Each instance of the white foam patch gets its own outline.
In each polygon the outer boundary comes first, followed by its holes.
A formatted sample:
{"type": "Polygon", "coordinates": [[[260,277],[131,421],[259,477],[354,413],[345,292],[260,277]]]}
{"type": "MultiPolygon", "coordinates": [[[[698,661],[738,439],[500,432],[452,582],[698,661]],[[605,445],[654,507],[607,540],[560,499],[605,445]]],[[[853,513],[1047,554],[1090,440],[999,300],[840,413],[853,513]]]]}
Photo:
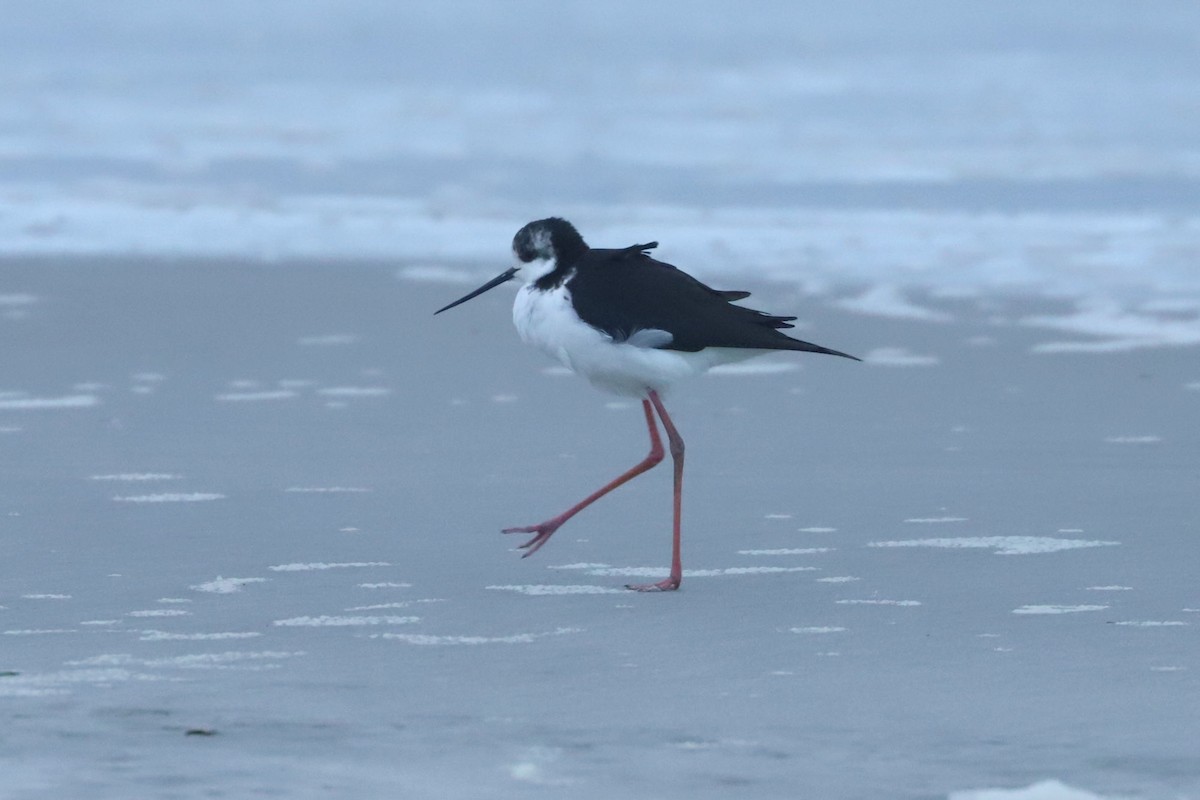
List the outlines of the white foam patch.
{"type": "MultiPolygon", "coordinates": [[[[769,574],[810,571],[816,571],[815,567],[790,567],[757,566],[716,569],[683,570],[683,577],[688,578],[728,576],[769,574]]],[[[607,567],[588,570],[588,574],[598,576],[642,577],[651,578],[666,578],[670,571],[664,568],[646,567],[607,567]]]]}
{"type": "Polygon", "coordinates": [[[141,610],[129,612],[125,616],[139,618],[162,617],[174,617],[191,615],[190,611],[179,609],[152,609],[148,610],[141,610]]]}
{"type": "Polygon", "coordinates": [[[1177,620],[1126,620],[1113,623],[1119,626],[1153,628],[1162,627],[1181,627],[1190,625],[1187,621],[1177,620]]]}
{"type": "Polygon", "coordinates": [[[868,289],[857,297],[838,300],[833,303],[837,307],[857,313],[894,319],[915,320],[929,322],[948,322],[954,319],[951,315],[917,305],[908,299],[897,286],[885,284],[879,284],[868,289]]]}
{"type": "Polygon", "coordinates": [[[99,405],[100,400],[96,395],[88,394],[78,394],[55,397],[17,397],[0,399],[0,410],[44,410],[86,408],[99,405]]]}
{"type": "Polygon", "coordinates": [[[317,570],[388,567],[392,566],[390,562],[324,562],[292,563],[269,566],[268,569],[279,572],[310,571],[317,570]]]}
{"type": "Polygon", "coordinates": [[[513,780],[538,786],[565,786],[574,782],[564,778],[554,778],[548,775],[544,767],[558,759],[562,752],[560,748],[538,746],[528,748],[522,759],[508,766],[509,775],[513,780]]]}
{"type": "Polygon", "coordinates": [[[226,495],[218,493],[192,492],[190,493],[157,493],[144,495],[122,496],[115,496],[111,499],[117,502],[136,503],[178,503],[205,502],[225,499],[226,495]]]}
{"type": "Polygon", "coordinates": [[[228,632],[194,633],[187,634],[167,632],[155,630],[143,630],[139,637],[139,641],[199,641],[222,640],[236,640],[254,638],[263,635],[257,632],[228,632]]]}
{"type": "Polygon", "coordinates": [[[1040,605],[1025,605],[1013,610],[1012,614],[1027,615],[1055,615],[1101,611],[1107,609],[1109,605],[1091,604],[1063,605],[1048,604],[1040,605]]]}
{"type": "Polygon", "coordinates": [[[861,578],[853,576],[829,576],[827,577],[817,578],[816,582],[836,584],[854,582],[861,580],[861,578]]]}
{"type": "Polygon", "coordinates": [[[507,591],[536,596],[553,595],[608,594],[623,594],[627,590],[591,585],[491,585],[486,587],[488,590],[507,591]]]}
{"type": "Polygon", "coordinates": [[[396,273],[396,277],[402,280],[416,283],[462,285],[478,283],[482,284],[487,279],[478,277],[474,272],[442,266],[432,265],[415,265],[401,268],[396,273]]]}
{"type": "Polygon", "coordinates": [[[359,339],[358,335],[346,333],[340,333],[338,334],[314,335],[304,336],[297,339],[297,343],[302,346],[326,347],[331,346],[342,346],[356,343],[359,339]]]}
{"type": "Polygon", "coordinates": [[[1105,443],[1120,444],[1130,444],[1134,445],[1147,444],[1156,444],[1163,441],[1161,437],[1154,435],[1127,435],[1123,436],[1111,436],[1104,439],[1105,443]]]}
{"type": "Polygon", "coordinates": [[[408,608],[415,604],[427,604],[432,603],[445,602],[445,599],[435,598],[422,598],[413,600],[356,606],[345,609],[348,612],[399,609],[404,608],[408,608]]]}
{"type": "Polygon", "coordinates": [[[764,515],[765,520],[766,519],[780,520],[793,519],[793,514],[777,513],[769,513],[764,515]]]}
{"type": "Polygon", "coordinates": [[[363,583],[357,584],[358,588],[371,589],[400,588],[411,588],[413,584],[404,582],[380,582],[378,583],[363,583]]]}
{"type": "Polygon", "coordinates": [[[89,476],[89,480],[101,481],[140,482],[177,480],[182,479],[182,475],[170,473],[126,473],[104,474],[89,476]]]}
{"type": "Polygon", "coordinates": [[[509,766],[509,775],[514,780],[537,785],[552,785],[556,782],[550,781],[546,778],[540,765],[532,762],[524,761],[526,762],[517,762],[509,766]]]}
{"type": "Polygon", "coordinates": [[[3,635],[16,636],[35,636],[46,635],[69,634],[78,633],[78,629],[48,628],[40,628],[38,629],[12,629],[3,631],[3,635]]]}
{"type": "Polygon", "coordinates": [[[1092,586],[1086,587],[1086,590],[1093,591],[1132,591],[1135,587],[1120,585],[1103,585],[1099,586],[1092,586]]]}
{"type": "Polygon", "coordinates": [[[0,307],[11,308],[21,306],[27,306],[32,305],[38,302],[38,298],[32,294],[24,293],[7,293],[5,294],[0,294],[0,307]]]}
{"type": "Polygon", "coordinates": [[[1180,319],[1172,315],[1131,311],[1111,299],[1092,297],[1081,302],[1075,312],[1069,314],[1033,316],[1021,320],[1022,325],[1052,329],[1093,338],[1085,341],[1055,341],[1038,344],[1032,350],[1036,353],[1102,353],[1125,352],[1152,347],[1185,347],[1200,344],[1200,326],[1195,319],[1180,319]]]}
{"type": "MultiPolygon", "coordinates": [[[[631,218],[670,245],[670,259],[711,278],[753,275],[782,280],[804,279],[818,288],[840,282],[941,287],[961,293],[1019,289],[1056,296],[1128,296],[1136,307],[1149,297],[1195,295],[1198,286],[1194,266],[1200,232],[1194,217],[1173,208],[1147,212],[1068,211],[985,213],[961,209],[919,211],[902,209],[750,208],[623,203],[610,207],[574,204],[589,220],[588,239],[619,242],[632,235],[631,218]]],[[[427,198],[349,196],[333,189],[298,195],[282,189],[265,204],[257,193],[219,190],[198,204],[192,184],[170,189],[156,182],[123,181],[118,190],[96,192],[47,180],[5,185],[0,193],[0,217],[8,253],[91,253],[204,256],[374,258],[448,262],[496,258],[496,243],[511,240],[514,224],[489,198],[443,207],[427,198]],[[68,221],[51,236],[31,233],[47,219],[68,221]]],[[[977,143],[963,147],[901,147],[916,169],[897,169],[897,141],[862,143],[857,126],[844,137],[851,144],[819,162],[794,158],[794,146],[745,147],[743,136],[728,136],[728,122],[703,118],[692,114],[695,125],[658,121],[668,133],[663,147],[648,149],[642,123],[613,138],[603,159],[684,166],[700,174],[749,155],[757,172],[784,180],[888,181],[901,177],[926,181],[979,175],[979,164],[988,164],[987,173],[1029,180],[1038,176],[1109,177],[1116,162],[1126,174],[1181,175],[1199,172],[1189,154],[1153,147],[1119,148],[1103,142],[1081,154],[1078,148],[1013,146],[977,143]],[[711,131],[697,147],[696,130],[711,131]]],[[[294,85],[264,104],[261,85],[235,92],[218,103],[227,119],[259,120],[254,134],[203,138],[201,158],[284,158],[281,147],[299,160],[316,158],[334,163],[395,152],[394,135],[385,143],[351,143],[328,121],[359,118],[363,108],[388,109],[393,90],[352,85],[332,102],[345,112],[331,114],[329,89],[294,85]],[[294,129],[322,130],[324,144],[283,142],[272,114],[284,106],[324,116],[294,120],[294,129]]],[[[478,142],[497,141],[502,158],[513,159],[513,145],[532,160],[561,147],[563,138],[529,136],[528,111],[531,102],[562,121],[562,105],[535,95],[502,102],[486,87],[472,91],[413,97],[409,107],[437,109],[429,125],[413,124],[413,130],[436,130],[451,120],[476,120],[478,142]],[[502,128],[522,131],[518,137],[494,136],[497,119],[502,128]]],[[[100,146],[111,158],[142,157],[163,132],[157,104],[154,119],[127,113],[139,103],[123,96],[76,104],[77,130],[96,115],[125,121],[100,146]]],[[[728,82],[727,70],[698,72],[685,90],[696,108],[710,109],[712,89],[728,82]]],[[[34,151],[60,158],[75,145],[54,132],[25,142],[34,151]]],[[[455,135],[432,142],[423,135],[408,151],[461,156],[455,135]]],[[[898,289],[857,300],[860,311],[895,314],[898,289]]],[[[743,103],[746,85],[783,85],[782,77],[750,69],[729,103],[743,103]]],[[[567,120],[589,120],[596,98],[568,97],[567,120]]],[[[975,61],[961,74],[1006,79],[975,61]]],[[[376,124],[355,124],[356,131],[395,129],[382,115],[376,124]]],[[[912,73],[897,78],[903,92],[912,89],[912,73]]],[[[752,124],[758,142],[770,141],[770,132],[752,124]]],[[[198,118],[183,125],[199,131],[205,122],[198,118]]],[[[584,151],[558,154],[566,163],[584,151]]],[[[984,90],[972,78],[973,96],[984,90]]]]}
{"type": "Polygon", "coordinates": [[[71,599],[72,595],[68,594],[54,593],[32,593],[20,595],[23,599],[46,600],[64,600],[71,599]]]}
{"type": "Polygon", "coordinates": [[[921,601],[909,600],[879,599],[842,599],[834,602],[841,605],[877,605],[882,606],[913,607],[922,605],[921,601]]]}
{"type": "Polygon", "coordinates": [[[138,666],[157,668],[200,669],[253,669],[262,662],[275,662],[306,655],[303,651],[228,651],[216,653],[200,653],[158,658],[137,658],[129,654],[106,654],[68,662],[68,666],[90,666],[105,667],[138,666]]]}
{"type": "Polygon", "coordinates": [[[118,668],[110,669],[72,669],[55,672],[13,676],[8,677],[0,682],[0,697],[39,697],[69,694],[68,686],[91,685],[101,687],[138,680],[146,681],[161,680],[157,676],[134,672],[118,668]]]}
{"type": "Polygon", "coordinates": [[[811,626],[807,627],[795,627],[789,628],[789,632],[800,634],[826,634],[844,632],[848,629],[844,627],[838,626],[811,626]]]}
{"type": "Polygon", "coordinates": [[[811,527],[798,528],[798,532],[807,533],[829,533],[836,532],[838,528],[830,527],[826,527],[815,526],[811,527]]]}
{"type": "Polygon", "coordinates": [[[240,592],[247,584],[267,582],[266,578],[256,577],[240,578],[234,577],[226,578],[219,576],[214,580],[188,587],[195,591],[211,593],[226,594],[240,592]]]}
{"type": "Polygon", "coordinates": [[[298,395],[295,391],[288,389],[273,390],[232,392],[215,395],[215,399],[220,402],[256,402],[280,400],[293,398],[298,395]]]}
{"type": "Polygon", "coordinates": [[[798,370],[801,366],[795,362],[772,361],[749,361],[737,363],[717,365],[709,370],[707,374],[721,376],[752,376],[781,374],[798,370]]]}
{"type": "Polygon", "coordinates": [[[1075,549],[1120,545],[1116,541],[1061,539],[1050,537],[1018,536],[993,536],[985,537],[932,538],[927,539],[871,542],[866,546],[879,548],[894,547],[916,547],[958,549],[993,549],[996,555],[1021,555],[1050,553],[1075,549]]]}
{"type": "Polygon", "coordinates": [[[401,625],[419,622],[421,618],[414,616],[400,616],[382,615],[356,616],[325,615],[316,617],[304,616],[272,621],[274,626],[305,627],[354,627],[384,625],[401,625]]]}
{"type": "Polygon", "coordinates": [[[505,636],[467,636],[389,633],[372,634],[371,638],[387,639],[420,646],[449,646],[503,644],[529,644],[543,638],[582,632],[581,628],[561,627],[548,632],[514,634],[505,636]]]}
{"type": "Polygon", "coordinates": [[[739,555],[762,556],[781,556],[798,555],[819,554],[833,551],[836,548],[820,547],[814,548],[789,548],[773,549],[741,550],[737,551],[739,555]]]}
{"type": "Polygon", "coordinates": [[[580,570],[601,569],[610,567],[611,565],[605,563],[593,562],[577,562],[572,564],[554,565],[547,566],[550,569],[575,570],[580,570]]]}
{"type": "Polygon", "coordinates": [[[369,488],[361,487],[354,487],[332,486],[330,487],[288,487],[284,491],[288,493],[336,494],[341,493],[367,493],[371,491],[369,488]]]}
{"type": "Polygon", "coordinates": [[[949,793],[947,800],[1128,800],[1117,796],[1104,796],[1070,786],[1057,780],[1044,780],[1023,788],[1007,789],[997,788],[954,791],[949,793]]]}
{"type": "Polygon", "coordinates": [[[963,517],[947,516],[941,516],[943,517],[909,518],[904,520],[905,523],[926,524],[933,524],[950,523],[965,522],[969,520],[963,517]]]}
{"type": "Polygon", "coordinates": [[[317,389],[317,394],[327,397],[338,398],[357,398],[380,397],[390,395],[392,390],[386,387],[372,386],[340,386],[317,389]]]}
{"type": "Polygon", "coordinates": [[[940,363],[940,359],[936,356],[915,354],[905,348],[899,347],[884,347],[872,349],[861,358],[866,364],[894,367],[923,367],[934,366],[940,363]]]}

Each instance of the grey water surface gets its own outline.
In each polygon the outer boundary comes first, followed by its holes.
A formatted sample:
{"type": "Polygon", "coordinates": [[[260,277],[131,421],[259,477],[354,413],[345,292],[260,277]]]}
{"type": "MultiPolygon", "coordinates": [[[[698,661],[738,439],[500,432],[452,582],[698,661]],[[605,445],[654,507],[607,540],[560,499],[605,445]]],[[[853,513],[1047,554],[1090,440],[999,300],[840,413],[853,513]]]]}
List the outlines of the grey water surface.
{"type": "Polygon", "coordinates": [[[867,357],[863,364],[833,358],[774,356],[682,386],[666,400],[687,443],[682,591],[639,595],[621,588],[639,575],[664,574],[669,554],[670,468],[660,467],[579,515],[529,560],[498,530],[553,515],[641,458],[648,444],[638,403],[602,395],[523,348],[512,331],[504,289],[433,319],[466,285],[399,281],[394,264],[62,259],[5,261],[0,360],[0,797],[351,797],[930,797],[1055,779],[1097,797],[1191,798],[1199,795],[1197,532],[1200,377],[1194,346],[1107,353],[1031,353],[1048,335],[1019,321],[1052,310],[1049,299],[923,299],[950,321],[910,321],[853,313],[781,285],[752,285],[751,305],[801,315],[801,337],[867,357]]]}

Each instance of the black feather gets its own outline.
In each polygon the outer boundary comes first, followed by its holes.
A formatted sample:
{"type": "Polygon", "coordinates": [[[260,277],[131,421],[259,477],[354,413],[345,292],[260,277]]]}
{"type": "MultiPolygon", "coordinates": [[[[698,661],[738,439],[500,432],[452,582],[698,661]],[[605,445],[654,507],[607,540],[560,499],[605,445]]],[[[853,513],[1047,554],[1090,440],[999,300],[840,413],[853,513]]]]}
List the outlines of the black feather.
{"type": "Polygon", "coordinates": [[[844,353],[799,340],[781,333],[779,329],[790,328],[795,316],[776,316],[731,303],[749,296],[748,292],[715,290],[670,264],[653,259],[644,252],[657,243],[620,249],[589,249],[570,264],[560,264],[553,274],[541,279],[554,286],[564,280],[576,311],[585,322],[621,342],[638,330],[661,329],[672,335],[672,340],[662,348],[693,353],[711,347],[809,351],[854,358],[844,353]]]}

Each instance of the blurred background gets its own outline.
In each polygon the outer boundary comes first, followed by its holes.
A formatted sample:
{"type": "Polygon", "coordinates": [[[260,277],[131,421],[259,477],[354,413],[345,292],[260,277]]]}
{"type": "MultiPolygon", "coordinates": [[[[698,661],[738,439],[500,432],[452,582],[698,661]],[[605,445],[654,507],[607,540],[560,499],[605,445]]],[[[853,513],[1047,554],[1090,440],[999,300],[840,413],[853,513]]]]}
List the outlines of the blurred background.
{"type": "Polygon", "coordinates": [[[569,216],[597,241],[661,239],[674,259],[702,273],[741,271],[802,281],[815,292],[834,284],[926,286],[957,293],[1012,289],[1087,297],[1091,314],[1104,305],[1152,317],[1166,298],[1175,317],[1200,302],[1200,6],[1193,2],[841,2],[667,3],[451,2],[179,2],[59,0],[6,8],[0,44],[0,256],[55,253],[351,258],[506,262],[510,235],[525,221],[551,214],[569,216]]]}

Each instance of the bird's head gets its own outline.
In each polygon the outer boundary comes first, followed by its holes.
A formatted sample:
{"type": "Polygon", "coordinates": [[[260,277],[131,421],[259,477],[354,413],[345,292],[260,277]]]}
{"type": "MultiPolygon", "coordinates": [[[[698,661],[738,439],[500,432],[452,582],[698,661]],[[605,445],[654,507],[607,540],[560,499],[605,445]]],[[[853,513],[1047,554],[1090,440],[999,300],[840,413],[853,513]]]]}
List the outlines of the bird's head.
{"type": "Polygon", "coordinates": [[[561,218],[552,217],[525,224],[513,238],[512,249],[516,264],[474,291],[438,310],[435,315],[465,302],[519,275],[522,281],[527,284],[553,272],[560,266],[570,266],[587,251],[588,247],[581,236],[571,223],[561,218]]]}

